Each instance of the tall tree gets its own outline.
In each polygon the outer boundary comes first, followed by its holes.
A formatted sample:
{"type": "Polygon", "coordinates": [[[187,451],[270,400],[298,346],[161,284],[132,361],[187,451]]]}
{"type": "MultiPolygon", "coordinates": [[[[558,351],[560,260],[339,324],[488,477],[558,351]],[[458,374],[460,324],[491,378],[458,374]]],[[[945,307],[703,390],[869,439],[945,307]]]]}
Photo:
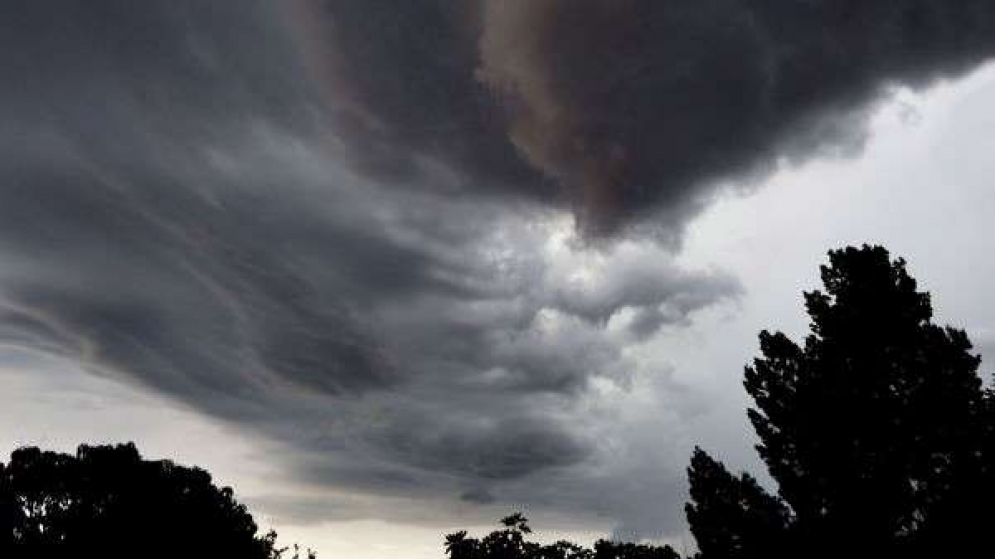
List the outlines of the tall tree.
{"type": "MultiPolygon", "coordinates": [[[[745,370],[745,387],[756,406],[747,413],[760,439],[758,449],[791,512],[783,540],[805,546],[794,551],[803,556],[912,555],[970,549],[984,537],[983,526],[994,520],[992,495],[992,396],[984,391],[977,371],[980,360],[963,331],[933,324],[930,296],[918,290],[902,259],[892,260],[884,247],[866,246],[829,252],[829,264],[821,268],[824,290],[804,294],[812,329],[801,347],[781,333],[760,333],[761,357],[745,370]]],[[[705,533],[704,520],[719,514],[708,510],[713,502],[729,507],[726,500],[749,484],[741,481],[723,490],[720,483],[710,487],[727,494],[705,494],[700,484],[689,515],[693,531],[705,533]]],[[[752,524],[741,519],[729,526],[742,526],[739,539],[752,539],[752,524]]],[[[711,467],[706,459],[692,464],[692,480],[711,467]]]]}

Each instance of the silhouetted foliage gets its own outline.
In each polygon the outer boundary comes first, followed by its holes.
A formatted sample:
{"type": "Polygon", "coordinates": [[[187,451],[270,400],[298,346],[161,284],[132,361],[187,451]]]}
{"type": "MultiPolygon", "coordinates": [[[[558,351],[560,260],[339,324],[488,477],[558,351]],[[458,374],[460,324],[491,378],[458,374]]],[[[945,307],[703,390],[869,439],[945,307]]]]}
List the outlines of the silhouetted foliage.
{"type": "Polygon", "coordinates": [[[14,496],[7,481],[6,470],[6,466],[0,462],[0,527],[2,527],[2,531],[0,531],[0,557],[7,557],[11,555],[14,541],[14,528],[18,512],[14,496]]]}
{"type": "Polygon", "coordinates": [[[728,472],[722,464],[714,460],[698,447],[692,456],[689,474],[691,502],[684,509],[702,557],[715,557],[739,559],[779,556],[776,547],[784,545],[784,537],[789,523],[789,510],[779,499],[769,494],[748,474],[744,473],[737,477],[728,472]]]}
{"type": "MultiPolygon", "coordinates": [[[[283,556],[287,549],[276,549],[276,533],[261,534],[245,506],[235,502],[231,488],[217,488],[206,471],[177,465],[169,461],[143,460],[133,444],[113,446],[80,446],[75,455],[24,448],[13,451],[9,464],[0,466],[0,519],[3,523],[3,557],[25,558],[64,557],[132,558],[136,557],[273,559],[283,556]]],[[[295,557],[301,557],[295,545],[295,557]]]]}
{"type": "Polygon", "coordinates": [[[656,546],[624,542],[617,542],[605,540],[600,540],[595,543],[595,550],[594,559],[680,559],[679,554],[669,546],[656,546]]]}
{"type": "Polygon", "coordinates": [[[758,449],[779,489],[780,499],[766,494],[750,476],[734,477],[700,450],[695,452],[690,470],[692,503],[687,507],[689,521],[704,559],[769,556],[826,557],[882,556],[948,556],[962,551],[972,557],[987,546],[986,528],[995,518],[993,482],[993,395],[983,390],[977,371],[979,362],[964,331],[933,325],[929,294],[918,291],[901,258],[893,262],[885,248],[868,246],[831,251],[829,265],[821,268],[825,290],[804,294],[812,330],[800,347],[782,333],[760,333],[761,356],[745,372],[745,388],[757,405],[747,413],[760,438],[758,449]]]}
{"type": "Polygon", "coordinates": [[[669,546],[662,547],[600,540],[596,542],[593,550],[565,541],[544,545],[526,540],[525,536],[532,532],[527,523],[527,519],[519,512],[500,520],[504,528],[492,532],[482,539],[470,538],[464,530],[446,536],[445,550],[451,559],[679,559],[679,555],[669,546]]]}

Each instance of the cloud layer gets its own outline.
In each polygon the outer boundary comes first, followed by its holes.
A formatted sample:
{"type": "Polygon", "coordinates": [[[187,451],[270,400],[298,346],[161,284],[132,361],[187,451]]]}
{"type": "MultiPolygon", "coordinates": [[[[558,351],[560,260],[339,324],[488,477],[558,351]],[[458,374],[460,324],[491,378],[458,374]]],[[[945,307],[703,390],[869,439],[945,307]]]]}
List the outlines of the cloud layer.
{"type": "Polygon", "coordinates": [[[32,4],[16,8],[17,32],[4,35],[5,80],[19,86],[5,93],[0,224],[0,334],[4,343],[71,359],[95,373],[134,382],[276,442],[304,484],[368,494],[471,501],[492,501],[496,486],[587,461],[597,448],[575,415],[593,379],[624,386],[635,370],[624,354],[626,345],[737,292],[736,281],[720,273],[686,271],[653,242],[635,241],[594,249],[575,237],[569,216],[521,203],[451,195],[456,184],[442,169],[412,190],[373,180],[342,166],[342,138],[317,116],[324,108],[298,69],[288,32],[263,2],[227,6],[181,2],[140,11],[109,2],[85,6],[32,4]]]}
{"type": "Polygon", "coordinates": [[[443,162],[463,179],[466,187],[528,196],[573,209],[589,233],[613,232],[628,222],[652,220],[658,232],[671,237],[707,202],[717,183],[763,174],[783,160],[798,161],[826,152],[854,152],[863,144],[866,110],[894,85],[921,86],[941,77],[957,75],[990,57],[994,48],[995,4],[985,0],[876,2],[818,1],[761,3],[730,0],[666,3],[637,0],[480,0],[458,3],[429,0],[396,6],[349,0],[299,1],[297,14],[305,23],[310,65],[322,79],[360,167],[411,177],[426,158],[443,162]]]}
{"type": "MultiPolygon", "coordinates": [[[[336,0],[282,8],[262,0],[211,4],[186,0],[136,7],[129,1],[67,2],[40,0],[5,7],[0,40],[0,117],[0,342],[73,360],[92,371],[146,387],[275,443],[304,484],[349,495],[475,503],[527,502],[554,510],[605,514],[637,532],[676,526],[671,512],[647,516],[646,509],[680,493],[674,477],[651,489],[635,484],[657,460],[643,451],[619,452],[618,401],[647,381],[657,393],[672,389],[667,371],[646,371],[631,350],[663,328],[680,328],[697,312],[739,295],[738,281],[719,271],[685,269],[659,235],[674,239],[720,181],[860,142],[862,110],[891,83],[917,84],[965,70],[989,54],[990,3],[793,3],[789,14],[738,2],[703,1],[681,6],[644,2],[411,2],[399,4],[336,0]],[[650,222],[656,235],[599,237],[629,224],[650,222]]],[[[335,515],[390,515],[390,510],[355,503],[335,515]]],[[[303,503],[304,515],[330,514],[324,506],[303,503]]]]}

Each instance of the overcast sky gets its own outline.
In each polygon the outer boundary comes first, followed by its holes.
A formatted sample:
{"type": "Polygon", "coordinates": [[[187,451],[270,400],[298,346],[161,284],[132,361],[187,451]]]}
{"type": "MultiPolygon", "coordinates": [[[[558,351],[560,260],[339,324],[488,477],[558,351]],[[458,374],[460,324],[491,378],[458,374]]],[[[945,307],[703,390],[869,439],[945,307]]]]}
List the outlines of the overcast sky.
{"type": "Polygon", "coordinates": [[[971,1],[888,3],[797,1],[763,7],[731,0],[666,3],[585,0],[368,2],[362,0],[202,2],[38,1],[0,8],[0,333],[0,451],[27,444],[70,450],[81,442],[135,441],[146,455],[204,466],[247,501],[260,522],[331,557],[440,557],[443,532],[458,528],[483,529],[505,513],[523,508],[538,530],[583,540],[609,535],[690,545],[682,515],[687,460],[696,443],[737,469],[758,470],[740,377],[763,327],[803,335],[802,290],[815,288],[827,249],[864,242],[885,244],[932,293],[938,319],[967,329],[982,355],[995,354],[995,240],[988,230],[995,208],[995,66],[995,2],[971,1]]]}

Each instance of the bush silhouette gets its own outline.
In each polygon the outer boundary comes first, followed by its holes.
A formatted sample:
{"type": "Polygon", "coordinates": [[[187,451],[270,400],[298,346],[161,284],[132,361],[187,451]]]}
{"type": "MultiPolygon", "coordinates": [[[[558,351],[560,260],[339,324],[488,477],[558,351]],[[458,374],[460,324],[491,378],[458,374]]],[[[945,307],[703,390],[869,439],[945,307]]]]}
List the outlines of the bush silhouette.
{"type": "Polygon", "coordinates": [[[8,464],[0,466],[0,519],[4,527],[3,557],[23,558],[72,557],[130,558],[134,557],[276,559],[286,551],[275,547],[276,533],[259,534],[257,526],[244,506],[236,502],[231,488],[217,488],[206,471],[177,465],[169,461],[144,461],[133,444],[112,446],[80,446],[74,455],[23,448],[14,451],[8,464]]]}

